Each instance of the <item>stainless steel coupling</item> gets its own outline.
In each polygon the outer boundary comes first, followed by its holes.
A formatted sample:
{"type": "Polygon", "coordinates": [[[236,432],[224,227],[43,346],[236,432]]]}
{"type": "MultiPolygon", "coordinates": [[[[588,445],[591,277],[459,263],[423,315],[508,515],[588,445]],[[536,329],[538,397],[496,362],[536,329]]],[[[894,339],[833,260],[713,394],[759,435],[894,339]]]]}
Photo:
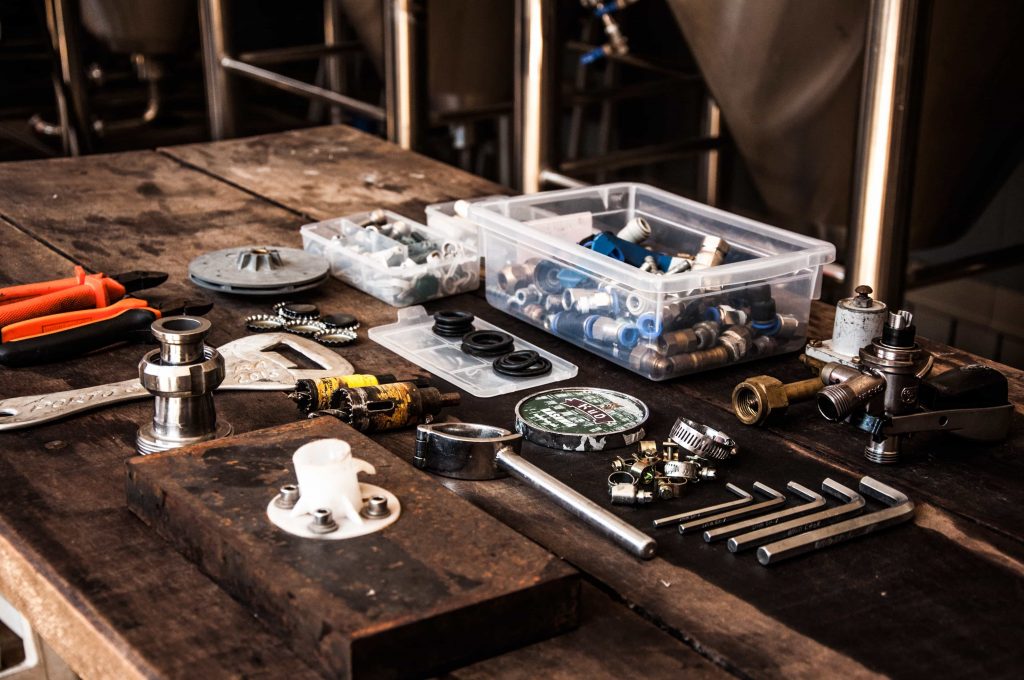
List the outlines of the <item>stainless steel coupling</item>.
{"type": "Polygon", "coordinates": [[[138,454],[146,455],[225,436],[231,433],[231,427],[225,422],[217,420],[212,393],[225,378],[225,363],[223,358],[214,348],[206,346],[204,341],[211,328],[211,323],[203,318],[184,316],[160,318],[152,324],[151,331],[162,346],[147,353],[139,363],[139,375],[142,386],[154,396],[154,415],[152,420],[139,428],[136,441],[138,454]]]}

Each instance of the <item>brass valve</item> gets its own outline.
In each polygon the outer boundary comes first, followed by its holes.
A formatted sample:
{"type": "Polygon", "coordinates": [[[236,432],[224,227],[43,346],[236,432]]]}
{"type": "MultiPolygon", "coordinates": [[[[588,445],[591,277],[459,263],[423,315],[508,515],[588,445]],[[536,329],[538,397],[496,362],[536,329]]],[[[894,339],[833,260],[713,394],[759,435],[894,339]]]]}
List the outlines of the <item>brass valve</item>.
{"type": "Polygon", "coordinates": [[[735,387],[732,394],[732,405],[737,418],[743,423],[749,425],[761,425],[772,414],[780,414],[785,412],[790,404],[811,399],[825,386],[820,377],[816,377],[792,383],[785,384],[772,376],[762,375],[749,378],[735,387]]]}

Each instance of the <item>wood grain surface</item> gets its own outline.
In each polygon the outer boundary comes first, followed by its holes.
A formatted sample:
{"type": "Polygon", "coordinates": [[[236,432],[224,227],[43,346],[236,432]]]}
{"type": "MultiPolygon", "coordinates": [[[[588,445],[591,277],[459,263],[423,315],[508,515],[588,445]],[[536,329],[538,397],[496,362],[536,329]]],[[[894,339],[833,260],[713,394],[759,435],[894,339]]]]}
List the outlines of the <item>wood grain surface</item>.
{"type": "Polygon", "coordinates": [[[440,672],[572,630],[579,622],[579,573],[337,419],[319,417],[127,461],[127,503],[133,512],[199,564],[203,571],[251,608],[303,658],[312,659],[328,677],[402,678],[440,672]],[[346,540],[313,540],[286,534],[267,520],[267,505],[281,486],[297,482],[291,456],[304,444],[315,439],[340,439],[351,445],[353,457],[371,464],[375,471],[360,478],[397,496],[401,513],[396,522],[378,532],[346,540]]]}
{"type": "MultiPolygon", "coordinates": [[[[726,429],[740,443],[741,453],[723,476],[747,488],[755,479],[780,489],[791,479],[811,487],[828,475],[849,485],[867,473],[909,494],[920,506],[914,523],[769,569],[694,537],[657,534],[661,556],[646,564],[630,557],[514,481],[445,483],[518,531],[570,562],[619,603],[608,605],[632,631],[645,624],[635,612],[659,625],[678,647],[671,655],[742,677],[809,677],[876,674],[1017,677],[1024,660],[1018,641],[1024,607],[1024,535],[1021,448],[1024,387],[1020,372],[1004,367],[1017,410],[1009,442],[983,447],[945,436],[915,436],[901,465],[881,468],[862,458],[865,434],[820,420],[810,404],[794,405],[787,417],[762,430],[740,427],[730,412],[728,397],[738,380],[760,372],[791,380],[809,375],[792,355],[653,384],[490,308],[479,294],[429,304],[429,310],[464,308],[581,366],[574,384],[613,386],[641,397],[651,408],[650,436],[662,439],[678,414],[726,429]]],[[[340,126],[220,143],[104,157],[0,165],[0,213],[4,251],[20,253],[0,263],[0,275],[19,282],[49,277],[55,254],[107,272],[140,267],[170,271],[173,279],[153,293],[196,293],[184,280],[188,260],[202,252],[256,241],[298,246],[298,227],[307,221],[385,206],[416,219],[425,203],[502,192],[495,186],[340,126]]],[[[146,404],[125,404],[69,421],[15,433],[1,433],[0,536],[37,582],[52,589],[39,597],[39,616],[59,614],[58,602],[86,622],[73,628],[91,633],[58,648],[75,666],[103,676],[76,647],[101,639],[124,668],[146,675],[177,675],[200,662],[217,674],[273,672],[295,667],[294,656],[219,589],[127,513],[117,481],[146,404]]],[[[131,377],[142,349],[127,347],[56,366],[0,372],[0,394],[13,397],[131,377]]],[[[334,280],[305,297],[328,311],[351,311],[363,320],[359,343],[341,351],[361,372],[419,372],[418,368],[365,339],[365,327],[394,321],[395,310],[334,280]]],[[[578,648],[555,639],[542,644],[552,653],[566,647],[555,672],[568,677],[624,668],[639,645],[611,652],[584,613],[578,648]],[[615,655],[605,668],[594,661],[615,655]]],[[[528,445],[524,455],[598,502],[606,503],[607,455],[555,454],[528,445]]],[[[226,393],[218,397],[218,410],[242,432],[294,421],[296,415],[282,394],[226,393]]],[[[266,307],[257,301],[214,295],[214,344],[243,335],[242,317],[266,307]]],[[[720,500],[721,484],[695,486],[685,498],[641,509],[615,508],[616,512],[642,528],[654,517],[720,500]]],[[[487,400],[465,396],[455,418],[509,427],[518,394],[487,400]]],[[[467,677],[488,677],[519,663],[544,675],[543,655],[528,648],[461,671],[467,677]]],[[[940,370],[978,360],[965,352],[927,342],[940,370]]],[[[412,433],[397,432],[373,438],[400,457],[412,455],[412,433]]],[[[828,329],[829,310],[816,304],[810,326],[823,337],[828,329]]]]}

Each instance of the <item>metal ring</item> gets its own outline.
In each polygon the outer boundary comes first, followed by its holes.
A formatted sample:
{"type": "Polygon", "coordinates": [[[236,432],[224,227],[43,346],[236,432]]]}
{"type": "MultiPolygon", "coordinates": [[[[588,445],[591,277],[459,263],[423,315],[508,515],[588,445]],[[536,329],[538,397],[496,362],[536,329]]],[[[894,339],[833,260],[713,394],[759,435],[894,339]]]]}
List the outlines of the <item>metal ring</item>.
{"type": "Polygon", "coordinates": [[[702,424],[680,417],[675,422],[670,432],[670,438],[681,447],[701,458],[719,460],[726,460],[737,453],[737,446],[734,440],[723,432],[702,424]]]}
{"type": "Polygon", "coordinates": [[[610,474],[608,478],[609,492],[615,484],[627,483],[636,486],[637,480],[632,473],[625,471],[615,471],[610,474]]]}

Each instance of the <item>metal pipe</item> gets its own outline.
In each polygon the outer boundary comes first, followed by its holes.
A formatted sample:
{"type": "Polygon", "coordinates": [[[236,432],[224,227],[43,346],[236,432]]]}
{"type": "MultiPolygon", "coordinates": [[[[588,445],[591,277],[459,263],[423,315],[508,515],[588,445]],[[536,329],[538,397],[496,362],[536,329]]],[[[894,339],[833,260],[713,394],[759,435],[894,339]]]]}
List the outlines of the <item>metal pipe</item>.
{"type": "Polygon", "coordinates": [[[293,94],[312,99],[319,99],[378,121],[385,121],[385,111],[380,107],[337,93],[287,77],[269,70],[241,62],[232,58],[225,57],[220,61],[223,69],[293,94]]]}
{"type": "Polygon", "coordinates": [[[567,188],[580,188],[589,186],[589,184],[560,173],[547,169],[540,171],[539,180],[541,185],[549,184],[567,188]]]}
{"type": "Polygon", "coordinates": [[[650,559],[655,555],[656,541],[644,533],[553,477],[506,447],[497,453],[496,460],[497,466],[517,479],[542,492],[550,499],[586,523],[600,533],[622,546],[641,559],[650,559]]]}
{"type": "Polygon", "coordinates": [[[79,62],[80,52],[78,29],[80,23],[78,0],[46,0],[45,11],[51,46],[57,67],[53,77],[60,125],[58,129],[61,135],[64,152],[68,155],[75,156],[92,151],[92,127],[84,74],[79,62]]]}
{"type": "Polygon", "coordinates": [[[252,51],[240,53],[236,56],[237,60],[253,65],[268,65],[293,62],[318,58],[331,55],[360,50],[363,45],[357,41],[348,41],[325,45],[308,45],[252,51]]]}
{"type": "MultiPolygon", "coordinates": [[[[338,0],[323,0],[323,21],[324,45],[327,50],[339,45],[341,41],[342,19],[340,4],[338,0]]],[[[333,51],[324,56],[322,61],[325,72],[327,89],[338,94],[344,91],[344,79],[343,64],[337,52],[333,51]]],[[[339,124],[343,121],[342,108],[336,104],[330,106],[330,120],[332,124],[339,124]]]]}
{"type": "Polygon", "coordinates": [[[565,161],[559,165],[558,170],[567,173],[582,173],[600,170],[608,170],[634,166],[642,164],[660,162],[674,159],[680,156],[716,148],[721,140],[715,138],[699,137],[670,143],[652,145],[612,152],[601,156],[565,161]]]}
{"type": "Polygon", "coordinates": [[[229,21],[223,0],[200,0],[199,6],[203,69],[211,138],[217,140],[235,136],[236,132],[236,112],[230,79],[222,65],[222,61],[229,56],[229,21]]]}
{"type": "MultiPolygon", "coordinates": [[[[719,152],[716,148],[707,150],[701,161],[698,172],[698,195],[701,201],[713,206],[719,202],[719,152]]],[[[721,112],[715,100],[709,94],[705,97],[701,128],[701,136],[708,138],[721,139],[721,112]]]]}
{"type": "MultiPolygon", "coordinates": [[[[698,74],[684,72],[672,67],[669,63],[661,63],[652,59],[638,57],[632,54],[616,54],[612,53],[604,55],[606,59],[670,77],[677,80],[692,82],[702,82],[702,77],[698,74]]],[[[566,46],[569,50],[586,53],[594,50],[596,46],[577,41],[567,41],[566,46]]]]}
{"type": "Polygon", "coordinates": [[[412,6],[412,0],[385,0],[384,29],[386,88],[386,126],[387,138],[404,149],[413,149],[416,144],[417,126],[419,115],[419,99],[417,90],[418,72],[415,16],[412,6]]]}
{"type": "Polygon", "coordinates": [[[515,173],[519,189],[526,194],[540,190],[540,173],[547,166],[551,144],[551,93],[553,52],[550,46],[554,24],[554,4],[549,0],[516,0],[515,107],[514,116],[515,156],[515,173]]]}
{"type": "Polygon", "coordinates": [[[853,196],[847,256],[846,292],[850,293],[855,285],[870,285],[878,296],[895,306],[901,303],[909,228],[909,157],[914,147],[908,136],[911,101],[911,76],[918,9],[918,0],[872,0],[868,22],[857,151],[854,171],[853,196]]]}

